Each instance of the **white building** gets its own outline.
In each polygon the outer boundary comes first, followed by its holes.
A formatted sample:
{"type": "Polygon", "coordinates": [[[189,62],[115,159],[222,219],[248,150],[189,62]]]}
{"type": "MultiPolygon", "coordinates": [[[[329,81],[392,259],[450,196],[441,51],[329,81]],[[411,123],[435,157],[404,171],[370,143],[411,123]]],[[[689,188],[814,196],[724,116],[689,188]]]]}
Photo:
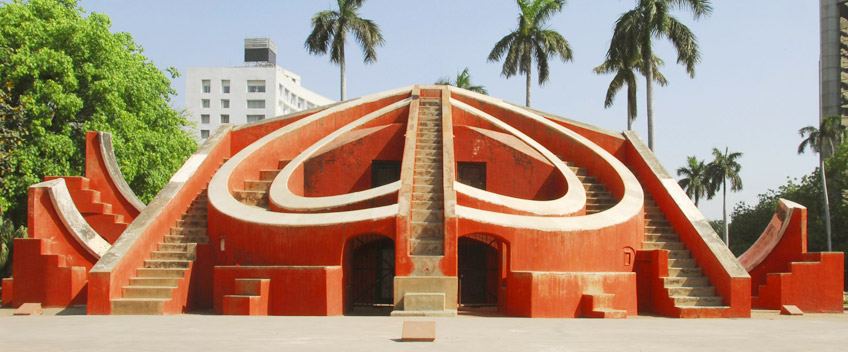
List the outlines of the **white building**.
{"type": "Polygon", "coordinates": [[[245,63],[251,65],[240,67],[188,68],[186,75],[186,105],[190,120],[197,125],[196,137],[202,142],[223,123],[243,124],[328,104],[334,101],[301,87],[301,77],[276,65],[276,45],[269,39],[245,39],[245,63]]]}

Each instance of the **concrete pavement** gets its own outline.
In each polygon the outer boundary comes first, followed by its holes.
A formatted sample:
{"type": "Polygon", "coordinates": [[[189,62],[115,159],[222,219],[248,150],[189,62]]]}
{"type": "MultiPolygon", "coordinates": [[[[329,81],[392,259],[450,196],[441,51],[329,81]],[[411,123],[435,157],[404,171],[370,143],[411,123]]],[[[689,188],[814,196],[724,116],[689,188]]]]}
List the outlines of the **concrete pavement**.
{"type": "Polygon", "coordinates": [[[706,351],[727,350],[750,351],[848,351],[848,314],[808,314],[802,317],[786,317],[770,311],[756,311],[752,319],[699,319],[691,320],[641,316],[620,320],[580,319],[537,319],[461,316],[455,318],[341,317],[253,317],[192,314],[173,316],[84,316],[81,309],[45,309],[45,316],[11,316],[13,309],[3,308],[0,312],[0,351],[243,351],[422,351],[426,350],[455,351],[601,351],[620,350],[639,351],[706,351]],[[403,320],[436,320],[437,338],[435,342],[399,342],[403,320]]]}

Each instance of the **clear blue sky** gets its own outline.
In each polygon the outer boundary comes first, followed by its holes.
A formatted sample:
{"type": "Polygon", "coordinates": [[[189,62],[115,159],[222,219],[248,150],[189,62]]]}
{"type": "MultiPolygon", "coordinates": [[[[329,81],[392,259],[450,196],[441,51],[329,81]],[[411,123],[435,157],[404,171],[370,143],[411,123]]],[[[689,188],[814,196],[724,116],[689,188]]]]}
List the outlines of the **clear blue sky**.
{"type": "MultiPolygon", "coordinates": [[[[690,80],[666,41],[658,43],[658,55],[667,62],[663,71],[671,85],[655,90],[657,154],[670,173],[683,165],[688,154],[710,161],[713,146],[742,152],[744,190],[728,196],[728,212],[739,201],[756,202],[756,195],[783,184],[787,178],[809,174],[818,162],[813,154],[797,156],[798,128],[818,123],[819,1],[713,0],[714,16],[695,23],[688,13],[675,14],[697,34],[704,59],[690,80]]],[[[196,0],[162,1],[83,0],[80,5],[89,11],[108,14],[116,32],[129,32],[159,68],[172,66],[184,73],[188,67],[241,66],[244,37],[271,37],[278,45],[278,64],[302,76],[304,87],[333,99],[338,99],[339,69],[324,56],[310,56],[303,47],[313,13],[335,7],[335,1],[202,1],[196,0]]],[[[364,66],[355,42],[348,47],[348,97],[356,97],[413,84],[427,84],[469,66],[474,84],[484,85],[494,97],[518,103],[524,103],[524,77],[502,78],[499,64],[485,61],[494,43],[516,27],[517,5],[510,0],[442,0],[420,1],[372,0],[366,2],[360,16],[374,20],[383,31],[387,44],[378,50],[378,64],[364,66]]],[[[624,95],[611,110],[602,106],[610,76],[596,76],[591,70],[603,61],[615,19],[634,5],[636,0],[570,0],[564,12],[553,17],[549,25],[568,39],[576,57],[571,63],[551,62],[551,81],[543,87],[533,84],[533,107],[619,132],[626,127],[624,95]]],[[[640,111],[635,130],[647,140],[644,107],[644,81],[640,81],[640,111]]],[[[709,219],[721,218],[721,199],[701,203],[701,210],[709,219]]],[[[184,108],[184,79],[176,79],[173,86],[179,93],[172,103],[177,108],[184,108]]]]}

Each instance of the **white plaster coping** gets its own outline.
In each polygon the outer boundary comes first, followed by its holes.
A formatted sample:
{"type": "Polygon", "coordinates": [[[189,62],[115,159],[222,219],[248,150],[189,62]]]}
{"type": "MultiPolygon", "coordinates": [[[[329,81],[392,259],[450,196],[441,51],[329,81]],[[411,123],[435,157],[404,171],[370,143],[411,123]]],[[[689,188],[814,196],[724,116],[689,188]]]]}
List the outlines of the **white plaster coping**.
{"type": "Polygon", "coordinates": [[[802,210],[807,208],[802,205],[782,198],[780,198],[774,215],[767,227],[753,245],[744,253],[738,258],[743,267],[749,272],[753,270],[758,266],[769,256],[785,234],[795,210],[802,210]],[[773,236],[768,236],[770,230],[776,230],[772,225],[776,221],[781,221],[781,226],[777,233],[773,236]],[[783,214],[781,215],[781,208],[783,214]]]}
{"type": "Polygon", "coordinates": [[[749,277],[748,273],[721,239],[703,215],[679,185],[677,181],[670,176],[653,153],[641,139],[635,131],[624,131],[625,138],[631,142],[634,148],[644,160],[653,173],[655,173],[672,199],[692,225],[711,251],[731,277],[749,277]]]}
{"type": "Polygon", "coordinates": [[[583,209],[586,203],[586,195],[585,190],[577,176],[558,157],[543,146],[525,134],[504,122],[463,102],[451,98],[451,104],[460,109],[483,119],[514,136],[544,156],[565,179],[568,186],[567,192],[562,196],[553,200],[541,201],[517,198],[495,193],[469,186],[454,180],[454,187],[457,192],[482,201],[535,215],[546,216],[565,216],[577,213],[583,209]]]}
{"type": "MultiPolygon", "coordinates": [[[[644,193],[639,182],[629,169],[620,161],[605,150],[588,139],[577,133],[533,112],[518,107],[502,100],[483,95],[475,94],[474,98],[516,113],[537,121],[572,140],[585,146],[610,165],[621,179],[624,185],[624,193],[621,200],[613,207],[601,212],[589,215],[570,217],[547,217],[507,214],[481,210],[457,205],[457,215],[461,217],[487,223],[511,227],[526,228],[544,231],[571,231],[599,229],[622,223],[639,215],[642,211],[644,203],[644,193]]],[[[452,87],[448,88],[453,92],[464,95],[471,95],[468,91],[452,87]]]]}
{"type": "Polygon", "coordinates": [[[280,213],[247,205],[237,201],[229,191],[229,179],[236,167],[250,155],[262,148],[273,140],[295,132],[299,129],[308,124],[326,117],[332,114],[358,105],[372,102],[389,97],[403,94],[412,91],[413,86],[409,86],[356,99],[346,101],[304,118],[283,127],[261,138],[244,148],[223,165],[214,176],[208,186],[208,195],[209,203],[224,214],[240,221],[248,223],[276,226],[315,226],[357,222],[397,217],[399,208],[398,204],[394,204],[380,207],[349,211],[316,214],[302,213],[280,213]]]}
{"type": "Polygon", "coordinates": [[[115,185],[120,195],[127,201],[140,213],[146,206],[136,195],[128,185],[125,180],[119,167],[115,156],[112,141],[111,134],[106,132],[97,132],[97,137],[99,138],[100,152],[103,158],[106,169],[109,177],[115,185]]]}
{"type": "Polygon", "coordinates": [[[121,235],[112,246],[93,267],[90,272],[111,272],[122,261],[124,257],[134,246],[139,239],[152,224],[156,223],[161,216],[165,216],[162,211],[180,191],[188,179],[196,173],[198,168],[211,152],[233,128],[233,124],[222,124],[197,150],[158,193],[121,235]]]}
{"type": "Polygon", "coordinates": [[[284,167],[274,179],[269,190],[269,202],[279,208],[295,211],[317,211],[331,209],[353,204],[391,194],[399,191],[401,184],[400,180],[381,186],[361,191],[332,196],[316,197],[305,197],[294,194],[288,186],[292,175],[297,167],[302,166],[306,161],[320,150],[344,134],[390,112],[401,109],[409,105],[412,99],[407,98],[370,113],[356,120],[329,134],[302,152],[284,167]]]}
{"type": "Polygon", "coordinates": [[[110,249],[111,245],[92,228],[86,221],[74,203],[66,186],[65,180],[61,178],[57,178],[30,186],[30,188],[46,188],[48,192],[53,206],[64,227],[87,252],[98,259],[110,249]]]}

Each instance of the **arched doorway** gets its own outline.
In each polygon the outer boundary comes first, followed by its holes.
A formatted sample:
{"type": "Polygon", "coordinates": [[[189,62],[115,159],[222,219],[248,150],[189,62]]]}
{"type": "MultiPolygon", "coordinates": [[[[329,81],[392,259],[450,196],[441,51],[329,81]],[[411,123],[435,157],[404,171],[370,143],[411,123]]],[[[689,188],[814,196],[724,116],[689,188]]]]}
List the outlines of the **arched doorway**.
{"type": "Polygon", "coordinates": [[[355,237],[347,242],[346,249],[346,314],[377,315],[390,313],[393,306],[393,285],[395,270],[395,248],[393,240],[384,236],[372,234],[355,237]]]}
{"type": "Polygon", "coordinates": [[[459,238],[458,246],[459,303],[461,308],[470,309],[468,308],[498,307],[500,292],[503,281],[501,270],[503,260],[501,253],[505,247],[504,243],[490,236],[478,234],[459,238]]]}

